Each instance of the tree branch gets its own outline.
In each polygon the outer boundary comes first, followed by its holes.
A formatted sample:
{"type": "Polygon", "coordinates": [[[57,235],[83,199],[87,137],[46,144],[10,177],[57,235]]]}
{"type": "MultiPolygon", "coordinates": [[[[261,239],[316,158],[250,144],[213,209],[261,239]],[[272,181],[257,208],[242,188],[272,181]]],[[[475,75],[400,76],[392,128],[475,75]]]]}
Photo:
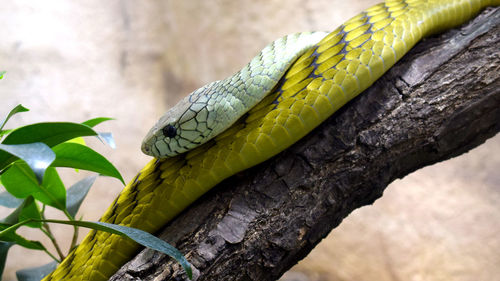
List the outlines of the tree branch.
{"type": "MultiPolygon", "coordinates": [[[[374,202],[392,181],[420,168],[461,154],[480,144],[498,132],[500,128],[500,23],[500,8],[487,10],[466,26],[426,40],[420,43],[393,68],[371,87],[295,145],[268,161],[232,177],[218,185],[167,226],[160,236],[181,250],[193,264],[196,280],[275,280],[301,259],[353,210],[374,202]]],[[[183,272],[176,263],[162,255],[144,249],[139,255],[123,267],[111,280],[184,280],[183,272]]]]}

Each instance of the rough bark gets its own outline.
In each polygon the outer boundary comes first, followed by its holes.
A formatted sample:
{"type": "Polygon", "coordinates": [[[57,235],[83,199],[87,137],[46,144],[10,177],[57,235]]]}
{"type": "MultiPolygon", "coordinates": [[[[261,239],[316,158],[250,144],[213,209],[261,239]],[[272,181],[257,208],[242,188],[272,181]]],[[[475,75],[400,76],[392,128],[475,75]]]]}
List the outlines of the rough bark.
{"type": "MultiPolygon", "coordinates": [[[[422,41],[394,67],[366,91],[293,146],[266,162],[232,177],[215,187],[167,226],[160,236],[181,250],[192,264],[196,280],[275,280],[301,259],[353,210],[373,202],[380,197],[388,184],[420,168],[461,154],[482,143],[500,130],[500,9],[487,9],[468,25],[422,41]]],[[[167,257],[149,250],[144,250],[120,270],[110,280],[184,280],[185,276],[180,266],[167,257]]]]}

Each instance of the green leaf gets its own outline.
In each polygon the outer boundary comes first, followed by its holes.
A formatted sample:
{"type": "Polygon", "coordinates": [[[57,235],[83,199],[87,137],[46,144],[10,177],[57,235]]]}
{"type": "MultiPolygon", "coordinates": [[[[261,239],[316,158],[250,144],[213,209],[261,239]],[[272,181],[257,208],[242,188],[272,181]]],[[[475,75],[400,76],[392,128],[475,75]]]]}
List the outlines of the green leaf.
{"type": "Polygon", "coordinates": [[[23,203],[23,207],[19,216],[19,221],[23,221],[26,220],[31,219],[35,220],[31,222],[26,224],[26,226],[34,228],[40,228],[43,224],[39,221],[42,217],[37,205],[33,197],[29,196],[23,203]]]}
{"type": "MultiPolygon", "coordinates": [[[[108,144],[111,148],[115,149],[116,147],[113,137],[111,133],[99,133],[98,137],[103,143],[108,144]]],[[[112,120],[114,120],[114,118],[104,117],[98,117],[86,121],[81,123],[90,127],[93,127],[105,121],[112,120]]]]}
{"type": "Polygon", "coordinates": [[[0,219],[0,224],[5,225],[13,225],[19,222],[19,217],[21,212],[24,205],[25,200],[22,200],[21,204],[13,211],[6,217],[2,219],[0,219]]]}
{"type": "Polygon", "coordinates": [[[21,236],[15,233],[14,234],[15,239],[14,240],[16,244],[25,248],[33,250],[39,250],[43,251],[47,249],[38,241],[28,240],[21,236]]]}
{"type": "MultiPolygon", "coordinates": [[[[6,225],[13,225],[17,223],[26,219],[41,219],[41,216],[35,203],[32,196],[28,196],[13,212],[6,217],[0,220],[0,223],[6,225]]],[[[36,227],[38,227],[38,223],[37,225],[36,227]]]]}
{"type": "Polygon", "coordinates": [[[13,131],[12,129],[9,129],[5,130],[0,130],[0,140],[2,136],[7,134],[11,132],[12,131],[13,131]]]}
{"type": "MultiPolygon", "coordinates": [[[[41,216],[40,212],[32,196],[28,196],[22,203],[18,208],[5,218],[0,220],[0,223],[7,225],[13,225],[21,221],[31,219],[40,220],[41,216]]],[[[39,222],[34,222],[26,223],[27,226],[35,228],[39,228],[42,224],[39,222]]]]}
{"type": "Polygon", "coordinates": [[[49,274],[56,268],[58,263],[54,261],[52,262],[47,264],[39,267],[35,267],[23,269],[16,272],[16,274],[18,281],[39,281],[49,274]]]}
{"type": "MultiPolygon", "coordinates": [[[[0,79],[3,79],[3,75],[7,72],[5,71],[0,71],[0,79]]],[[[1,275],[0,274],[0,276],[1,276],[1,275]]]]}
{"type": "MultiPolygon", "coordinates": [[[[40,184],[42,182],[45,171],[48,166],[53,162],[56,157],[55,153],[45,144],[40,142],[35,143],[25,144],[16,144],[12,145],[0,144],[0,149],[25,161],[29,166],[35,174],[40,184]]],[[[6,165],[11,163],[5,163],[6,165]]]]}
{"type": "Polygon", "coordinates": [[[161,252],[175,259],[184,269],[191,280],[192,276],[192,272],[190,263],[186,259],[177,249],[166,242],[144,231],[137,229],[124,226],[101,222],[75,221],[68,221],[48,219],[46,220],[27,220],[5,228],[0,232],[0,239],[6,241],[6,237],[15,233],[16,230],[23,225],[32,221],[36,221],[48,223],[54,223],[70,225],[84,227],[107,232],[129,238],[142,245],[161,252]]]}
{"type": "Polygon", "coordinates": [[[86,136],[96,136],[98,133],[88,126],[82,124],[67,122],[46,122],[44,123],[36,123],[21,127],[16,129],[9,134],[2,143],[7,144],[19,144],[37,142],[42,142],[51,147],[77,137],[86,136]]]}
{"type": "Polygon", "coordinates": [[[83,122],[81,123],[90,127],[93,127],[103,122],[110,120],[114,120],[114,118],[104,117],[96,117],[98,118],[94,118],[83,122]]]}
{"type": "Polygon", "coordinates": [[[104,143],[108,145],[113,149],[116,149],[116,145],[114,139],[112,135],[112,133],[106,132],[100,132],[98,136],[100,140],[104,143]]]}
{"type": "Polygon", "coordinates": [[[43,203],[61,210],[65,210],[66,192],[64,185],[54,167],[47,168],[42,184],[40,186],[32,170],[23,162],[16,162],[8,168],[0,178],[2,183],[9,193],[18,198],[25,198],[31,195],[32,196],[43,203]]]}
{"type": "Polygon", "coordinates": [[[68,143],[75,143],[83,145],[86,145],[86,143],[83,137],[79,137],[66,141],[68,143]]]}
{"type": "Polygon", "coordinates": [[[73,143],[63,143],[52,148],[56,155],[56,158],[52,165],[58,167],[67,167],[92,171],[119,179],[123,184],[124,181],[118,170],[104,157],[87,146],[73,143]]]}
{"type": "MultiPolygon", "coordinates": [[[[91,128],[82,124],[67,122],[49,122],[47,123],[37,123],[18,128],[14,130],[3,140],[2,144],[22,144],[38,142],[42,142],[51,147],[77,137],[84,136],[95,136],[98,134],[91,128]]],[[[3,151],[0,151],[0,169],[4,168],[7,161],[11,156],[7,153],[3,151]]]]}
{"type": "Polygon", "coordinates": [[[24,247],[28,249],[37,250],[46,250],[46,249],[40,242],[36,241],[28,240],[21,236],[15,233],[15,230],[21,226],[28,222],[24,221],[26,222],[18,223],[19,224],[13,226],[11,225],[0,224],[0,241],[8,242],[12,242],[20,246],[24,247]]]}
{"type": "Polygon", "coordinates": [[[186,272],[190,280],[192,277],[191,265],[181,253],[177,249],[166,242],[158,238],[147,232],[138,229],[117,225],[101,222],[96,222],[96,223],[107,227],[124,234],[121,236],[126,236],[131,239],[140,244],[147,247],[163,253],[173,258],[178,262],[179,262],[186,272]]]}
{"type": "MultiPolygon", "coordinates": [[[[16,114],[16,113],[29,111],[30,110],[24,107],[20,104],[18,105],[10,111],[6,118],[0,123],[0,130],[2,130],[7,121],[14,115],[16,114]]],[[[0,78],[1,80],[1,76],[6,72],[0,72],[0,78]]]]}
{"type": "Polygon", "coordinates": [[[90,188],[96,180],[97,175],[93,175],[95,176],[90,176],[83,179],[79,181],[72,186],[67,190],[67,201],[66,201],[68,213],[74,218],[82,202],[86,196],[90,188]]]}
{"type": "Polygon", "coordinates": [[[16,208],[20,205],[22,204],[23,200],[20,199],[13,196],[8,192],[5,191],[5,192],[0,193],[0,205],[9,208],[16,208]]]}
{"type": "Polygon", "coordinates": [[[190,263],[186,259],[177,249],[166,242],[158,238],[151,234],[141,230],[129,227],[107,223],[101,222],[75,221],[47,220],[43,220],[43,222],[58,223],[63,224],[74,225],[107,232],[129,238],[142,245],[161,252],[175,259],[184,269],[191,280],[192,276],[192,272],[190,263]]]}
{"type": "Polygon", "coordinates": [[[15,244],[11,242],[0,242],[0,280],[3,275],[3,273],[5,266],[6,259],[8,254],[8,250],[11,249],[9,248],[15,244]]]}

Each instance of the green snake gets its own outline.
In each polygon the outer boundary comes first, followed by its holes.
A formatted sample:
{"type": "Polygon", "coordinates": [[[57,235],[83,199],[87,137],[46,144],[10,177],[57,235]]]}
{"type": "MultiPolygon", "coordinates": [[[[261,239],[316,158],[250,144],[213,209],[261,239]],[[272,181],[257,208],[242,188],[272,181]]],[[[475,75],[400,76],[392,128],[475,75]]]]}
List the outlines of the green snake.
{"type": "MultiPolygon", "coordinates": [[[[234,75],[223,80],[211,83],[195,91],[163,116],[147,135],[142,147],[145,153],[157,157],[142,169],[120,194],[102,217],[101,221],[135,227],[152,233],[156,232],[194,201],[218,183],[234,174],[264,161],[290,146],[304,136],[337,110],[372,84],[422,38],[463,23],[474,16],[487,6],[500,6],[500,0],[389,0],[364,11],[351,19],[329,34],[318,32],[290,35],[275,41],[269,45],[245,67],[234,75]]],[[[138,250],[140,246],[129,240],[104,232],[91,231],[82,242],[45,280],[106,280],[138,250]]]]}

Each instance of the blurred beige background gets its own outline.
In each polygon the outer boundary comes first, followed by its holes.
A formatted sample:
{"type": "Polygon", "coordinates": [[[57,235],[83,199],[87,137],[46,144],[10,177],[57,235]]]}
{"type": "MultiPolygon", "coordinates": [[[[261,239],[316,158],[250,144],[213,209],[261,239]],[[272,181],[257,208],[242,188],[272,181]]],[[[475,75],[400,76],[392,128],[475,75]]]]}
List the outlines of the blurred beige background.
{"type": "MultiPolygon", "coordinates": [[[[288,33],[312,30],[331,30],[361,10],[377,2],[370,0],[348,1],[321,0],[309,1],[248,1],[181,1],[133,1],[129,0],[99,1],[32,1],[12,0],[1,3],[0,16],[2,27],[0,46],[0,69],[8,72],[0,83],[1,117],[19,102],[32,110],[12,119],[11,126],[41,121],[80,121],[99,116],[108,116],[118,119],[100,126],[99,130],[113,132],[118,147],[114,151],[94,140],[89,141],[94,148],[112,160],[128,182],[149,159],[140,152],[140,142],[149,128],[164,111],[182,97],[203,84],[232,74],[269,42],[288,33]]],[[[500,173],[500,137],[497,136],[478,148],[458,158],[423,169],[391,184],[382,198],[373,205],[356,210],[307,257],[281,279],[289,281],[326,280],[497,280],[500,275],[500,173]]],[[[99,178],[79,212],[88,220],[97,220],[123,186],[115,179],[99,178]]],[[[15,247],[10,250],[5,280],[15,280],[15,271],[21,268],[43,264],[50,260],[43,254],[15,247]]],[[[64,181],[69,186],[86,173],[64,172],[64,181]]],[[[69,241],[72,228],[54,227],[58,236],[69,241]]],[[[29,229],[21,232],[33,239],[42,239],[29,229]]],[[[9,211],[0,209],[1,218],[9,211]]]]}

